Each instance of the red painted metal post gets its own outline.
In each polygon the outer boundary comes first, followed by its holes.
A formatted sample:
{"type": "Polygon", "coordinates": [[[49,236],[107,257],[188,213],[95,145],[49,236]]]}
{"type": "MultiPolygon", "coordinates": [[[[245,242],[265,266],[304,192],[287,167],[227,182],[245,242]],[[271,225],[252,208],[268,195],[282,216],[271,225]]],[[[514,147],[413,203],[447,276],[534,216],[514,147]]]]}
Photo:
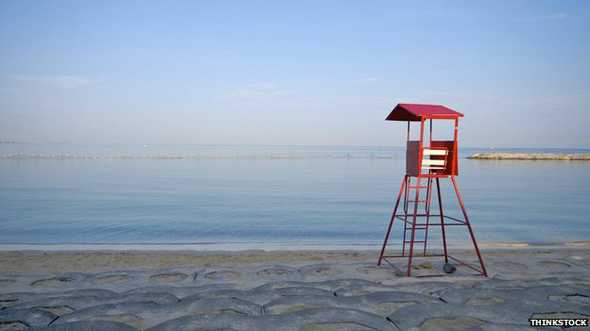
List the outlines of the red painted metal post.
{"type": "Polygon", "coordinates": [[[425,215],[426,213],[425,230],[424,243],[423,256],[426,256],[429,229],[430,207],[431,196],[432,178],[428,176],[427,185],[427,195],[425,205],[425,215]]]}
{"type": "MultiPolygon", "coordinates": [[[[418,166],[418,175],[416,178],[416,183],[415,190],[416,190],[414,202],[414,210],[412,220],[412,226],[410,243],[408,261],[407,271],[406,273],[408,277],[411,275],[414,243],[415,239],[416,225],[418,210],[418,206],[420,187],[422,168],[423,149],[424,133],[424,127],[425,121],[422,117],[420,125],[419,145],[418,166]]],[[[405,245],[405,241],[403,244],[405,245]]]]}
{"type": "MultiPolygon", "coordinates": [[[[409,252],[408,259],[408,263],[406,275],[409,277],[411,274],[412,261],[413,257],[413,252],[415,237],[416,225],[418,209],[418,205],[420,186],[420,177],[417,177],[416,182],[416,191],[414,205],[414,209],[412,221],[412,225],[409,252]]],[[[404,244],[405,247],[405,241],[404,244]]]]}
{"type": "Polygon", "coordinates": [[[424,133],[425,121],[423,117],[420,124],[419,143],[418,164],[418,178],[422,173],[422,164],[423,158],[424,138],[424,133]]]}
{"type": "MultiPolygon", "coordinates": [[[[426,216],[424,242],[423,256],[426,256],[428,239],[429,228],[430,206],[432,186],[432,177],[428,177],[427,186],[427,195],[425,205],[425,212],[426,216]]],[[[428,147],[432,149],[432,137],[433,123],[431,118],[429,121],[429,143],[428,147]]],[[[429,175],[433,172],[429,169],[429,175]]]]}
{"type": "Polygon", "coordinates": [[[442,237],[445,263],[448,263],[448,255],[446,237],[443,209],[442,202],[440,187],[440,183],[439,178],[436,178],[437,193],[438,199],[439,208],[440,220],[442,237]]]}
{"type": "Polygon", "coordinates": [[[406,182],[407,180],[406,188],[404,192],[404,208],[403,206],[404,212],[403,228],[402,243],[402,250],[401,248],[402,254],[400,255],[405,256],[405,245],[407,229],[408,206],[408,194],[409,188],[411,185],[411,177],[407,175],[406,176],[406,182]]]}
{"type": "Polygon", "coordinates": [[[397,196],[396,203],[393,212],[386,234],[378,262],[378,266],[380,266],[384,255],[387,244],[391,231],[394,222],[396,217],[396,213],[398,208],[402,193],[406,188],[407,183],[406,178],[405,176],[404,179],[401,185],[400,190],[397,196]]]}
{"type": "MultiPolygon", "coordinates": [[[[454,135],[453,154],[453,158],[458,161],[458,125],[459,121],[457,117],[454,122],[454,135]]],[[[457,172],[458,162],[452,162],[453,166],[453,170],[452,168],[450,174],[453,175],[457,174],[457,172]]]]}
{"type": "Polygon", "coordinates": [[[432,147],[432,129],[433,123],[431,118],[429,121],[429,147],[432,147]]]}
{"type": "Polygon", "coordinates": [[[470,236],[479,260],[482,274],[487,278],[487,272],[481,255],[468,217],[464,204],[456,183],[454,176],[451,176],[451,180],[453,184],[455,192],[463,214],[464,216],[465,222],[469,230],[470,236]]]}

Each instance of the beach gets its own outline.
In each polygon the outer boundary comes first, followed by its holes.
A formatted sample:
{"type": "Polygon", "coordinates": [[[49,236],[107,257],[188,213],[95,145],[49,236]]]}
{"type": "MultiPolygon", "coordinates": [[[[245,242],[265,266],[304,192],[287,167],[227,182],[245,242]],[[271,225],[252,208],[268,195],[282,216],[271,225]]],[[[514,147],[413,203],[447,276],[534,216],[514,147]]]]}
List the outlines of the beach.
{"type": "MultiPolygon", "coordinates": [[[[442,258],[416,258],[412,278],[402,276],[404,260],[392,259],[380,267],[376,265],[377,251],[306,250],[294,251],[151,251],[129,250],[43,251],[0,251],[0,330],[529,330],[529,318],[577,317],[588,318],[590,308],[590,242],[570,242],[556,245],[485,244],[482,249],[489,277],[475,276],[470,269],[460,267],[453,275],[442,272],[442,258]]],[[[468,249],[453,254],[472,262],[474,257],[468,249]]]]}
{"type": "Polygon", "coordinates": [[[590,79],[590,1],[445,2],[435,1],[326,2],[322,1],[33,1],[3,0],[0,9],[0,331],[466,331],[587,330],[590,317],[590,141],[589,137],[590,79]]]}

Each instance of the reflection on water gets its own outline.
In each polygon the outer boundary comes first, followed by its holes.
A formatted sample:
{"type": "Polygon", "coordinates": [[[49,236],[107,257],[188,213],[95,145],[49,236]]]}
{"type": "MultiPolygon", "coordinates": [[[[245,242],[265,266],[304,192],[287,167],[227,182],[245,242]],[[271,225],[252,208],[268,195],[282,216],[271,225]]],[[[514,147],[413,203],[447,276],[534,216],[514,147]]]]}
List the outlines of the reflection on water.
{"type": "MultiPolygon", "coordinates": [[[[340,243],[373,245],[381,241],[403,173],[405,156],[401,149],[382,147],[228,146],[165,145],[157,146],[102,146],[9,144],[0,147],[0,243],[186,243],[243,242],[310,244],[316,245],[340,243]],[[47,157],[66,154],[73,157],[47,157]]],[[[586,200],[590,192],[590,163],[554,161],[481,161],[462,159],[460,165],[459,185],[480,241],[550,242],[587,239],[590,234],[587,216],[590,210],[586,200]]],[[[459,213],[447,182],[442,184],[445,203],[451,213],[459,213]]],[[[463,150],[463,156],[479,150],[463,150]]]]}

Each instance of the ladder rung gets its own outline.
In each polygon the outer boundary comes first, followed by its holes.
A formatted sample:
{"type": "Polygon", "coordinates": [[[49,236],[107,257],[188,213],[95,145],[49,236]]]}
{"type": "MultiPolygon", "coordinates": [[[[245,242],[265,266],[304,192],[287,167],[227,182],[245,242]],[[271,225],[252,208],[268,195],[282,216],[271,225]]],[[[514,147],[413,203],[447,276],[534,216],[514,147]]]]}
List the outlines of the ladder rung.
{"type": "MultiPolygon", "coordinates": [[[[424,230],[428,228],[426,227],[417,227],[414,229],[419,230],[424,230]]],[[[408,227],[404,230],[411,230],[412,228],[413,227],[408,227]]]]}
{"type": "MultiPolygon", "coordinates": [[[[417,243],[423,243],[426,241],[421,241],[415,240],[412,242],[417,243]]],[[[410,240],[406,240],[405,243],[411,243],[412,241],[410,240]]]]}
{"type": "MultiPolygon", "coordinates": [[[[425,223],[416,223],[416,228],[427,227],[433,226],[432,225],[431,223],[428,223],[428,225],[425,223]]],[[[411,225],[407,228],[411,228],[411,226],[412,222],[408,221],[407,221],[404,223],[411,225]]]]}
{"type": "Polygon", "coordinates": [[[410,185],[409,187],[410,189],[423,188],[428,188],[428,186],[414,186],[410,185]]]}
{"type": "Polygon", "coordinates": [[[428,201],[426,200],[408,200],[408,202],[413,202],[424,203],[428,201]]]}

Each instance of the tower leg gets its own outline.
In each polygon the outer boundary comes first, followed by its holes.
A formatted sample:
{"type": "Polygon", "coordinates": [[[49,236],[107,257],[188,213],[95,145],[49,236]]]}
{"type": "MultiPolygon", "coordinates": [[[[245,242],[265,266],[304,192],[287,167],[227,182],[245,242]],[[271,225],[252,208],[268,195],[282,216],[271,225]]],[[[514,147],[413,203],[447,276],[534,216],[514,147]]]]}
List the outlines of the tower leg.
{"type": "Polygon", "coordinates": [[[407,176],[404,176],[404,178],[400,187],[400,190],[398,194],[393,212],[388,226],[383,244],[378,261],[377,265],[380,266],[384,255],[387,244],[391,231],[393,225],[395,220],[397,211],[402,194],[406,189],[407,183],[407,176]]]}
{"type": "Polygon", "coordinates": [[[410,176],[406,176],[406,189],[404,190],[403,197],[403,207],[404,215],[403,226],[403,230],[401,246],[401,256],[405,256],[406,255],[405,251],[406,245],[405,245],[407,233],[408,225],[407,226],[408,208],[408,192],[411,185],[412,184],[410,176]]]}
{"type": "Polygon", "coordinates": [[[432,184],[432,179],[430,176],[427,181],[427,195],[425,205],[425,214],[426,216],[424,241],[423,256],[426,256],[427,251],[427,247],[429,230],[430,207],[431,200],[432,184]]]}
{"type": "Polygon", "coordinates": [[[439,209],[440,219],[442,237],[445,263],[448,263],[448,255],[446,237],[443,209],[442,202],[440,187],[440,183],[439,178],[436,178],[437,193],[439,209]]]}
{"type": "MultiPolygon", "coordinates": [[[[418,205],[420,188],[420,177],[417,177],[416,183],[416,187],[415,191],[416,191],[414,203],[414,208],[412,220],[412,226],[410,244],[407,269],[406,275],[411,277],[411,271],[413,255],[414,242],[415,240],[416,225],[418,209],[418,205]]],[[[405,245],[405,241],[403,244],[405,245]]]]}
{"type": "Polygon", "coordinates": [[[457,186],[454,176],[450,176],[460,206],[467,226],[470,234],[471,239],[479,260],[481,268],[482,275],[487,277],[487,272],[484,265],[483,259],[481,255],[470,223],[468,217],[465,207],[457,186]]]}

